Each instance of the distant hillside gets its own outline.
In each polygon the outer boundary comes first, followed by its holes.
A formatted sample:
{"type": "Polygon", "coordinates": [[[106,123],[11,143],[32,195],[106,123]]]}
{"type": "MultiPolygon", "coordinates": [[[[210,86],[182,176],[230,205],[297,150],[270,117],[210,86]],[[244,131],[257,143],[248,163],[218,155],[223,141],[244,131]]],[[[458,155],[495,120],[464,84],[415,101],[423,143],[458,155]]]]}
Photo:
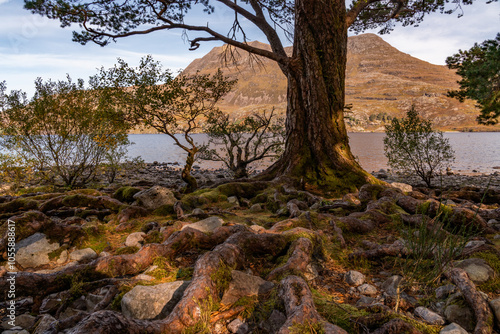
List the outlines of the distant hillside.
{"type": "MultiPolygon", "coordinates": [[[[459,77],[445,66],[434,65],[399,51],[374,34],[365,34],[349,38],[346,86],[346,104],[353,104],[352,113],[346,114],[349,131],[383,131],[383,125],[392,117],[402,117],[413,102],[424,117],[431,119],[438,128],[445,130],[494,130],[490,127],[478,128],[475,119],[479,112],[472,101],[461,103],[445,96],[448,90],[457,88],[459,77]]],[[[250,56],[246,51],[238,51],[236,64],[225,64],[223,56],[227,46],[213,48],[205,57],[193,61],[183,72],[190,75],[198,71],[202,73],[213,73],[220,67],[227,76],[238,79],[237,87],[218,105],[221,109],[240,117],[256,109],[276,107],[278,111],[284,112],[286,107],[286,79],[275,62],[261,57],[250,56]]],[[[263,48],[271,49],[268,45],[258,42],[250,43],[263,48]]]]}

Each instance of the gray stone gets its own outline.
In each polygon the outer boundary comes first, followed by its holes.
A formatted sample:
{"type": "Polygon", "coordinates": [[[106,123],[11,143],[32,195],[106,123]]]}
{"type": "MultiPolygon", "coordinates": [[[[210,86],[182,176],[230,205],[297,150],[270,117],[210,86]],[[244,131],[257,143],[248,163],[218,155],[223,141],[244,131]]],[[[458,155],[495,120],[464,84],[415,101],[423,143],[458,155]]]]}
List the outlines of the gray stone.
{"type": "Polygon", "coordinates": [[[486,282],[495,275],[494,270],[487,264],[485,260],[478,258],[471,258],[462,261],[458,261],[455,263],[455,267],[461,268],[466,271],[470,279],[476,284],[481,284],[486,282]]]}
{"type": "Polygon", "coordinates": [[[400,190],[405,193],[412,192],[413,190],[412,186],[404,183],[403,183],[394,182],[390,184],[392,187],[400,190]]]}
{"type": "Polygon", "coordinates": [[[205,211],[200,208],[196,208],[192,211],[192,215],[204,215],[205,213],[205,211]]]}
{"type": "Polygon", "coordinates": [[[138,192],[133,197],[137,202],[137,204],[141,205],[148,209],[154,210],[164,205],[174,205],[177,200],[171,190],[167,188],[159,186],[154,186],[152,188],[138,192]]]}
{"type": "Polygon", "coordinates": [[[70,254],[70,258],[72,261],[85,262],[92,260],[98,257],[97,253],[92,249],[90,248],[87,248],[83,249],[79,249],[74,251],[70,254]]]}
{"type": "Polygon", "coordinates": [[[474,329],[475,325],[475,320],[473,312],[467,307],[456,304],[452,304],[447,306],[444,311],[444,315],[449,322],[454,322],[456,323],[465,329],[470,331],[474,329]]]}
{"type": "Polygon", "coordinates": [[[498,299],[491,300],[489,303],[490,306],[496,319],[497,326],[500,327],[500,298],[496,298],[498,299]]]}
{"type": "Polygon", "coordinates": [[[443,299],[447,297],[451,294],[455,292],[456,292],[456,286],[452,284],[449,284],[439,287],[435,290],[436,298],[439,299],[443,299]]]}
{"type": "Polygon", "coordinates": [[[143,245],[141,244],[144,240],[145,235],[146,237],[146,233],[142,232],[136,232],[132,233],[128,236],[127,237],[125,242],[125,246],[130,247],[137,247],[139,248],[143,245]]]}
{"type": "Polygon", "coordinates": [[[253,205],[249,208],[250,212],[255,213],[257,213],[263,211],[263,209],[261,205],[262,204],[257,203],[253,205]]]}
{"type": "Polygon", "coordinates": [[[134,277],[134,279],[138,280],[151,281],[155,280],[155,277],[149,276],[151,275],[143,274],[139,274],[134,277]]]}
{"type": "Polygon", "coordinates": [[[436,325],[441,326],[445,324],[445,321],[441,316],[434,312],[424,307],[420,306],[416,308],[415,307],[414,314],[417,316],[421,318],[426,322],[432,325],[436,325]]]}
{"type": "Polygon", "coordinates": [[[60,265],[64,264],[68,259],[68,252],[67,250],[63,250],[60,255],[58,259],[56,261],[57,264],[60,265]]]}
{"type": "Polygon", "coordinates": [[[260,324],[259,326],[266,331],[270,333],[276,333],[283,325],[286,321],[287,319],[285,315],[281,312],[275,309],[274,309],[268,319],[260,324]]]}
{"type": "Polygon", "coordinates": [[[384,290],[387,295],[392,296],[397,296],[398,294],[399,286],[402,280],[402,276],[396,275],[394,275],[390,277],[382,284],[382,290],[384,290]]]}
{"type": "Polygon", "coordinates": [[[20,328],[16,326],[11,329],[3,331],[2,334],[30,334],[27,330],[23,329],[20,328]]]}
{"type": "Polygon", "coordinates": [[[181,298],[190,281],[177,281],[151,286],[144,286],[138,285],[124,295],[121,302],[121,306],[122,312],[126,317],[140,319],[163,319],[169,314],[181,298]]]}
{"type": "Polygon", "coordinates": [[[240,334],[244,334],[248,333],[249,327],[248,329],[248,325],[244,323],[239,319],[237,318],[228,324],[227,328],[231,333],[240,334]]]}
{"type": "Polygon", "coordinates": [[[200,231],[206,233],[210,233],[214,231],[216,229],[222,226],[224,222],[221,218],[214,216],[199,221],[194,223],[183,226],[182,230],[189,227],[200,231]]]}
{"type": "Polygon", "coordinates": [[[105,251],[103,251],[99,253],[99,257],[104,257],[111,256],[111,254],[105,251]]]}
{"type": "Polygon", "coordinates": [[[354,286],[358,286],[364,283],[366,278],[365,275],[357,271],[351,270],[346,273],[344,277],[345,281],[350,285],[354,286]]]}
{"type": "Polygon", "coordinates": [[[41,334],[43,333],[50,328],[51,324],[57,320],[50,315],[46,314],[42,316],[42,317],[38,322],[38,323],[32,334],[41,334]]]}
{"type": "Polygon", "coordinates": [[[448,325],[441,329],[442,330],[438,333],[441,334],[468,334],[468,332],[457,324],[455,323],[450,323],[452,324],[448,325]]]}
{"type": "Polygon", "coordinates": [[[41,233],[35,233],[35,234],[19,242],[16,246],[17,251],[16,256],[16,262],[24,268],[35,268],[42,265],[48,264],[50,261],[48,254],[56,250],[60,247],[59,243],[50,243],[46,236],[41,233]]]}
{"type": "Polygon", "coordinates": [[[235,196],[231,196],[227,198],[227,201],[232,204],[238,206],[239,206],[239,202],[237,197],[235,196]]]}
{"type": "Polygon", "coordinates": [[[104,296],[100,295],[92,294],[88,294],[85,298],[85,304],[87,311],[92,312],[96,305],[104,299],[104,296]]]}
{"type": "Polygon", "coordinates": [[[376,287],[370,284],[365,283],[357,287],[357,289],[361,294],[371,296],[376,296],[378,293],[378,291],[376,287]]]}
{"type": "Polygon", "coordinates": [[[377,302],[377,299],[367,296],[361,296],[361,298],[356,302],[356,306],[359,307],[364,307],[369,306],[377,302]]]}
{"type": "MultiPolygon", "coordinates": [[[[35,323],[36,319],[36,317],[32,316],[31,315],[26,313],[27,314],[22,314],[15,317],[15,321],[14,322],[15,326],[14,327],[19,327],[22,329],[28,329],[32,327],[35,323]]],[[[12,329],[13,327],[8,323],[12,321],[9,319],[3,322],[2,321],[1,327],[4,329],[12,329]]]]}
{"type": "Polygon", "coordinates": [[[233,270],[231,273],[232,279],[227,290],[226,291],[223,296],[221,302],[223,305],[230,306],[243,297],[256,296],[268,293],[274,286],[274,284],[259,277],[258,276],[250,275],[240,271],[233,270]]]}
{"type": "Polygon", "coordinates": [[[59,307],[62,301],[61,293],[53,293],[48,296],[43,300],[39,310],[40,313],[51,313],[57,310],[59,307]]]}

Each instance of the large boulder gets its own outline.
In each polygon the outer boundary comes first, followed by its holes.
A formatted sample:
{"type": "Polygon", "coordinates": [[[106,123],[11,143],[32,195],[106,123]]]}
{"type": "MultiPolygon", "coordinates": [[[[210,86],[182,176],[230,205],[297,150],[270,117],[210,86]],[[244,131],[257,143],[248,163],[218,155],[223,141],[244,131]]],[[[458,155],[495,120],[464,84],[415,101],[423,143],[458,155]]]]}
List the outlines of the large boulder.
{"type": "Polygon", "coordinates": [[[199,221],[194,223],[183,226],[182,230],[189,227],[200,231],[206,233],[211,233],[224,224],[224,222],[221,218],[213,216],[199,221]]]}
{"type": "Polygon", "coordinates": [[[31,236],[27,238],[22,240],[16,244],[17,253],[16,254],[16,260],[18,264],[24,268],[34,268],[50,263],[49,254],[50,253],[60,248],[60,244],[56,242],[51,244],[44,233],[36,233],[31,236]]]}
{"type": "Polygon", "coordinates": [[[168,315],[179,301],[190,282],[188,281],[177,281],[151,286],[144,286],[138,285],[124,295],[121,301],[121,306],[122,312],[126,317],[140,319],[163,319],[168,315]]]}
{"type": "Polygon", "coordinates": [[[250,275],[240,271],[233,270],[231,273],[232,279],[227,290],[224,294],[222,298],[221,303],[228,306],[233,304],[243,297],[257,296],[268,293],[274,286],[274,284],[259,277],[258,276],[250,275]]]}
{"type": "Polygon", "coordinates": [[[165,205],[173,206],[177,200],[174,195],[172,191],[167,188],[159,186],[153,186],[152,188],[138,192],[132,196],[138,202],[136,203],[148,209],[154,210],[159,208],[165,205]]]}
{"type": "Polygon", "coordinates": [[[146,235],[146,233],[142,232],[136,232],[132,233],[128,236],[127,237],[125,242],[125,246],[130,247],[135,247],[140,248],[142,245],[143,240],[144,242],[144,238],[146,235]]]}
{"type": "Polygon", "coordinates": [[[490,306],[495,316],[497,325],[498,326],[500,327],[500,298],[496,298],[498,299],[491,300],[489,303],[490,306]]]}

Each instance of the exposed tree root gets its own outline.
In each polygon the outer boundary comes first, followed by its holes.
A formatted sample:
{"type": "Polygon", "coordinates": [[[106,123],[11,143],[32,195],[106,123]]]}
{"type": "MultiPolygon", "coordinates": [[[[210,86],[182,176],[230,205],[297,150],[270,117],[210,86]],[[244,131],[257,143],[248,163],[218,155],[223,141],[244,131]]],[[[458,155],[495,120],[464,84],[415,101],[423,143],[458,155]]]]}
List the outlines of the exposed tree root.
{"type": "Polygon", "coordinates": [[[301,238],[297,239],[292,245],[291,248],[293,250],[287,262],[282,266],[275,269],[267,276],[267,280],[273,280],[287,273],[302,273],[306,272],[309,265],[311,261],[311,257],[313,249],[313,245],[311,241],[307,238],[301,238]]]}
{"type": "Polygon", "coordinates": [[[303,279],[296,276],[290,275],[282,280],[279,295],[283,299],[286,311],[287,320],[277,333],[280,334],[287,334],[292,333],[291,329],[294,325],[307,323],[305,322],[321,323],[324,329],[324,333],[335,334],[348,334],[345,330],[328,322],[322,318],[316,309],[312,296],[312,294],[307,284],[303,279]]]}
{"type": "Polygon", "coordinates": [[[351,253],[348,258],[352,259],[358,257],[363,257],[367,259],[375,259],[380,258],[386,256],[390,256],[407,255],[408,251],[402,242],[398,240],[391,244],[385,244],[381,245],[377,244],[367,241],[363,241],[363,244],[371,249],[364,251],[359,251],[351,253]]]}
{"type": "Polygon", "coordinates": [[[372,332],[372,334],[398,334],[402,333],[411,334],[421,334],[421,332],[416,329],[411,325],[403,320],[398,318],[391,320],[384,324],[379,328],[372,332]]]}
{"type": "Polygon", "coordinates": [[[336,225],[335,221],[331,219],[330,223],[332,226],[336,235],[337,240],[340,242],[342,248],[344,248],[346,245],[345,238],[344,240],[342,229],[336,225]]]}
{"type": "Polygon", "coordinates": [[[488,304],[477,290],[473,282],[469,278],[467,274],[463,269],[458,268],[454,268],[447,272],[446,274],[460,290],[466,301],[474,311],[476,320],[476,326],[473,333],[476,334],[491,334],[493,329],[493,324],[494,320],[493,315],[488,304]]]}

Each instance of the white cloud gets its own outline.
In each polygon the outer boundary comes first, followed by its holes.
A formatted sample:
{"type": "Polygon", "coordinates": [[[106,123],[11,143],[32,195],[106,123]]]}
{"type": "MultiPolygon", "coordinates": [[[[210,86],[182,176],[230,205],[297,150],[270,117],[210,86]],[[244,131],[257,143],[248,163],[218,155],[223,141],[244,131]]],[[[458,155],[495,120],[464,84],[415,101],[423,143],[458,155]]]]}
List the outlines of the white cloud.
{"type": "Polygon", "coordinates": [[[11,0],[0,0],[0,5],[4,4],[10,1],[11,0]]]}

